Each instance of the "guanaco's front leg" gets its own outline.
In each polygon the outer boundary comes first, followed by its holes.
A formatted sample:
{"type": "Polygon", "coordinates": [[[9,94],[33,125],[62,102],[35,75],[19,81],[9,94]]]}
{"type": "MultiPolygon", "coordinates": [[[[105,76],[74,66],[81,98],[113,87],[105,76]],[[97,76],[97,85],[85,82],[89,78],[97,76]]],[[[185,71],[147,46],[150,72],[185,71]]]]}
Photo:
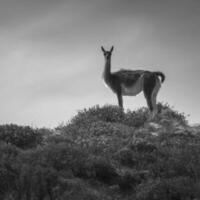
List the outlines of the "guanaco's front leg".
{"type": "Polygon", "coordinates": [[[123,109],[123,99],[121,93],[117,93],[118,103],[119,107],[123,109]]]}

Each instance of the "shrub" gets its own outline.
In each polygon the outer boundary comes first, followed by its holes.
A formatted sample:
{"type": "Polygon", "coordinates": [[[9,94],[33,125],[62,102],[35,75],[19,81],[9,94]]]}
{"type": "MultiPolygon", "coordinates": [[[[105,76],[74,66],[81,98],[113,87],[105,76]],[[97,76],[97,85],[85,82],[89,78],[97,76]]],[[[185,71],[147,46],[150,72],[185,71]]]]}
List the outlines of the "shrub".
{"type": "Polygon", "coordinates": [[[118,183],[119,186],[122,191],[126,192],[130,190],[133,190],[135,193],[134,189],[135,191],[136,186],[140,184],[142,181],[142,177],[139,172],[132,170],[128,170],[126,169],[122,171],[118,183]]]}
{"type": "Polygon", "coordinates": [[[93,171],[94,169],[96,179],[107,184],[111,184],[116,183],[117,180],[119,175],[118,174],[116,171],[115,167],[109,161],[104,158],[100,157],[102,158],[96,158],[92,161],[93,163],[92,162],[93,171]]]}
{"type": "Polygon", "coordinates": [[[20,126],[12,124],[8,125],[1,125],[0,128],[0,140],[11,144],[23,149],[32,148],[37,146],[37,145],[42,143],[42,136],[43,135],[39,134],[38,130],[32,128],[28,126],[20,126]]]}
{"type": "Polygon", "coordinates": [[[9,193],[12,193],[12,191],[15,191],[16,187],[15,180],[17,179],[18,175],[18,166],[17,157],[20,153],[19,149],[14,146],[5,143],[1,143],[0,146],[0,196],[3,200],[3,197],[9,193]]]}
{"type": "Polygon", "coordinates": [[[0,199],[5,200],[23,200],[27,199],[32,200],[57,199],[62,200],[67,199],[98,200],[102,199],[106,200],[117,199],[129,200],[134,199],[141,200],[196,199],[200,199],[200,144],[200,137],[197,131],[193,134],[193,129],[188,125],[184,114],[175,111],[167,105],[159,104],[159,113],[155,119],[149,119],[149,112],[147,108],[142,108],[135,111],[128,111],[124,112],[116,106],[96,106],[79,112],[68,124],[59,126],[55,130],[45,129],[35,129],[26,126],[6,125],[0,126],[0,199]]]}
{"type": "Polygon", "coordinates": [[[145,183],[138,186],[137,191],[137,199],[140,200],[157,200],[164,199],[162,200],[175,199],[193,199],[198,196],[197,195],[197,190],[196,183],[189,178],[187,177],[174,177],[176,178],[168,179],[159,179],[151,180],[145,183]]]}
{"type": "Polygon", "coordinates": [[[129,126],[138,128],[142,126],[148,121],[149,117],[149,112],[147,108],[141,108],[135,111],[132,111],[128,110],[128,111],[125,115],[125,117],[123,121],[124,123],[125,124],[129,126]]]}
{"type": "Polygon", "coordinates": [[[188,125],[188,121],[187,121],[185,113],[181,113],[177,111],[172,107],[168,104],[167,103],[163,104],[164,103],[158,103],[158,112],[161,113],[157,116],[157,120],[160,121],[164,120],[168,120],[173,123],[175,121],[179,123],[180,124],[184,125],[188,125]]]}
{"type": "Polygon", "coordinates": [[[89,185],[88,183],[84,182],[80,179],[76,178],[72,179],[63,179],[60,183],[55,192],[56,192],[56,196],[61,200],[69,199],[74,200],[111,200],[108,197],[89,185]]]}

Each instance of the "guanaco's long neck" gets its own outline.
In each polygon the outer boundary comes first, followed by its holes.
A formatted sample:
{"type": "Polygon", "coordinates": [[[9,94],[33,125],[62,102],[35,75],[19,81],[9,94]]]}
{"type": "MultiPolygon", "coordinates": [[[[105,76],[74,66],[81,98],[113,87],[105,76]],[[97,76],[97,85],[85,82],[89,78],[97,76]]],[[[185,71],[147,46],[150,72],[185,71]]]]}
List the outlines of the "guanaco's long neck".
{"type": "Polygon", "coordinates": [[[103,77],[105,81],[105,82],[109,82],[111,75],[111,59],[106,59],[105,64],[103,75],[103,77]]]}

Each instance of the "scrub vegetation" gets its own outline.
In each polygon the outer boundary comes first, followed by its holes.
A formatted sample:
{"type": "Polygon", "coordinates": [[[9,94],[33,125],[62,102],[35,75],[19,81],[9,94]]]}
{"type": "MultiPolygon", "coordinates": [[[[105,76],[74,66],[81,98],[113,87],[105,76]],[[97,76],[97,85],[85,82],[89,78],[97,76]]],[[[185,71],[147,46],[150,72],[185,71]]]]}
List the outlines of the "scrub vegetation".
{"type": "Polygon", "coordinates": [[[124,112],[116,106],[107,105],[102,107],[97,106],[87,109],[81,111],[68,122],[59,126],[54,129],[39,129],[26,126],[20,126],[11,124],[0,126],[0,200],[7,200],[119,200],[185,200],[200,199],[200,130],[199,126],[193,127],[188,124],[185,114],[177,112],[167,104],[159,104],[159,113],[154,120],[150,120],[147,108],[143,108],[133,111],[128,111],[124,112]]]}

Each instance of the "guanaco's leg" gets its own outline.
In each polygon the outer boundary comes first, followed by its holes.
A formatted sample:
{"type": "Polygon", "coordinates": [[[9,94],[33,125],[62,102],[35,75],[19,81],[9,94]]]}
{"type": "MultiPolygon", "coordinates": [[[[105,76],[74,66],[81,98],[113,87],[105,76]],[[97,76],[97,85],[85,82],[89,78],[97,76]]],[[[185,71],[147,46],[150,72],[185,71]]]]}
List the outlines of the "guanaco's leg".
{"type": "Polygon", "coordinates": [[[121,94],[122,93],[117,93],[118,103],[119,107],[123,109],[123,98],[121,94]]]}
{"type": "Polygon", "coordinates": [[[157,113],[158,112],[157,107],[156,100],[158,92],[161,86],[161,84],[159,78],[156,78],[156,84],[154,88],[151,96],[151,100],[153,107],[153,118],[157,113]]]}
{"type": "Polygon", "coordinates": [[[152,97],[154,89],[156,86],[156,76],[152,74],[148,74],[148,75],[144,77],[143,88],[144,95],[146,99],[148,107],[151,113],[153,114],[153,112],[156,106],[155,97],[157,96],[152,97]]]}

